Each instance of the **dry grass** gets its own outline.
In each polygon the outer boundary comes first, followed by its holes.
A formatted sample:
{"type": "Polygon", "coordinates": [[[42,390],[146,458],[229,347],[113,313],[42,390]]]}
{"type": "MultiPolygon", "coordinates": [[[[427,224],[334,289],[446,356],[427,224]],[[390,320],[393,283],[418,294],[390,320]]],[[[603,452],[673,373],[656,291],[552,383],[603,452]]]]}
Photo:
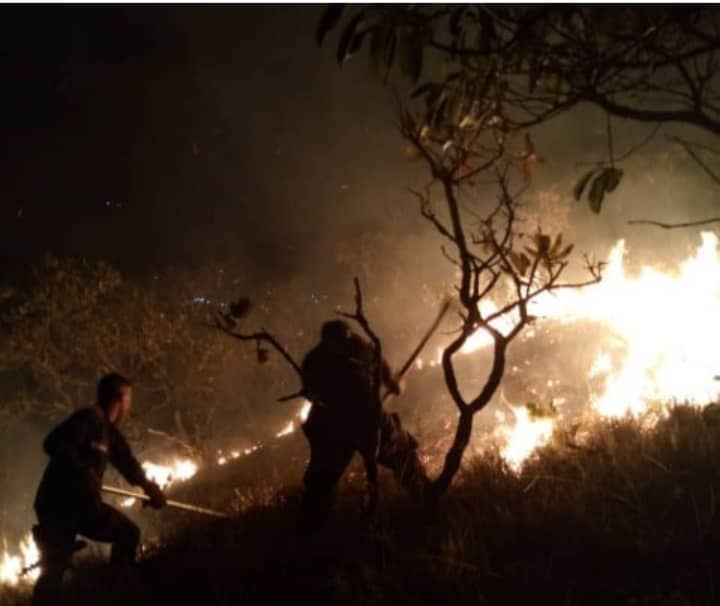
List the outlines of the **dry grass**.
{"type": "MultiPolygon", "coordinates": [[[[107,567],[90,565],[80,568],[66,584],[71,605],[96,604],[100,593],[104,605],[129,604],[141,606],[181,599],[208,605],[298,603],[331,604],[437,604],[441,603],[595,605],[717,605],[720,601],[715,579],[720,559],[720,429],[698,410],[679,408],[650,431],[641,431],[635,420],[599,424],[581,447],[561,435],[527,464],[520,475],[513,474],[496,455],[469,462],[434,520],[428,523],[420,509],[397,491],[386,477],[383,506],[378,519],[370,523],[359,510],[360,482],[352,481],[341,490],[332,522],[320,536],[308,538],[295,531],[298,492],[260,492],[256,504],[228,522],[198,521],[176,528],[162,548],[147,557],[133,576],[118,578],[107,567]]],[[[0,601],[14,606],[23,600],[7,593],[0,601]]]]}

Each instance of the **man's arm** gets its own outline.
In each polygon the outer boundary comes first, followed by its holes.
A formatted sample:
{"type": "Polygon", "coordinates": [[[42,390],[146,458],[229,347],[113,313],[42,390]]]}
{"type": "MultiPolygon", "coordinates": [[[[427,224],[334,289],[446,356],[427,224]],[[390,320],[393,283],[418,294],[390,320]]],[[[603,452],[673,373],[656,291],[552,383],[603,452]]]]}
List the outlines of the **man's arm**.
{"type": "Polygon", "coordinates": [[[389,365],[386,360],[382,360],[382,379],[383,383],[390,392],[398,395],[401,393],[402,389],[400,384],[393,375],[389,365]]]}
{"type": "Polygon", "coordinates": [[[111,463],[131,485],[140,486],[143,490],[151,499],[150,504],[157,508],[162,507],[165,503],[165,498],[164,494],[158,485],[154,482],[148,479],[141,465],[134,456],[129,445],[120,431],[116,428],[112,426],[111,433],[109,458],[111,463]]]}

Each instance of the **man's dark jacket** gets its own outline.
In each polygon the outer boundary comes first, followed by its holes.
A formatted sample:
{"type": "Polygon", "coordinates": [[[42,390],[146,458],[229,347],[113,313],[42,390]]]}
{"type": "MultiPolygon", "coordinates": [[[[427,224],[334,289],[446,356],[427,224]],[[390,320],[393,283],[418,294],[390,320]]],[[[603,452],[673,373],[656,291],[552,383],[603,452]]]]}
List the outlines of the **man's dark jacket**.
{"type": "Polygon", "coordinates": [[[108,419],[100,407],[93,406],[78,410],[51,431],[44,441],[43,449],[50,458],[37,492],[34,505],[38,515],[69,516],[96,507],[101,501],[102,480],[108,459],[131,485],[143,485],[147,479],[140,464],[134,457],[128,444],[122,434],[108,419]]]}

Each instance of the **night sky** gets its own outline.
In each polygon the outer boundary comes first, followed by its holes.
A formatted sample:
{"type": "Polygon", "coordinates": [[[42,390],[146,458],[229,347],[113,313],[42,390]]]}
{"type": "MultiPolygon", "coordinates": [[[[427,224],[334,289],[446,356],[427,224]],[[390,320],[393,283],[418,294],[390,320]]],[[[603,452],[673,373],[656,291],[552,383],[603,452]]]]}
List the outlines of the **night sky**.
{"type": "MultiPolygon", "coordinates": [[[[269,278],[311,273],[331,256],[338,241],[368,231],[390,229],[432,235],[405,188],[427,182],[427,174],[403,158],[403,145],[394,125],[389,93],[372,77],[364,55],[339,68],[335,60],[336,31],[325,48],[316,48],[313,35],[323,6],[45,6],[0,7],[0,39],[3,92],[0,96],[3,146],[0,205],[0,268],[6,277],[27,275],[27,265],[45,252],[106,259],[128,273],[144,273],[172,265],[226,264],[269,278]]],[[[654,159],[627,173],[622,196],[643,191],[631,201],[606,205],[600,218],[577,206],[572,220],[606,245],[621,237],[654,237],[646,230],[627,233],[626,220],[640,216],[685,220],[702,213],[701,206],[673,216],[672,208],[709,203],[708,194],[692,192],[663,167],[650,184],[646,176],[658,164],[654,159]]],[[[532,132],[545,161],[538,172],[546,184],[568,195],[584,160],[597,160],[597,150],[605,147],[605,118],[579,110],[532,132]]],[[[643,129],[622,125],[632,143],[643,136],[643,129]]],[[[704,185],[694,172],[691,184],[704,185]]]]}
{"type": "Polygon", "coordinates": [[[214,261],[262,266],[266,274],[292,272],[310,250],[315,256],[337,236],[379,224],[378,211],[406,197],[402,145],[393,128],[386,92],[371,79],[365,61],[338,69],[332,49],[317,49],[312,37],[322,7],[25,6],[0,8],[3,92],[0,96],[3,146],[0,206],[0,256],[5,274],[21,272],[43,252],[108,259],[127,271],[141,272],[170,264],[197,264],[214,261]]]}

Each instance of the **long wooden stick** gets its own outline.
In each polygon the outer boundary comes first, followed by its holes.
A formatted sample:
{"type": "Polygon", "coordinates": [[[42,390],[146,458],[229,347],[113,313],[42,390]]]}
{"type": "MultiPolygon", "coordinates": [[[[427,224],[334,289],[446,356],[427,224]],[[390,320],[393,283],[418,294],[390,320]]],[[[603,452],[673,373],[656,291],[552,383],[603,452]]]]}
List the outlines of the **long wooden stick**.
{"type": "MultiPolygon", "coordinates": [[[[451,303],[450,299],[447,299],[443,305],[433,323],[424,335],[417,347],[412,352],[395,377],[398,381],[404,377],[407,373],[424,347],[437,329],[449,308],[451,303]]],[[[384,402],[392,392],[386,392],[382,398],[384,402]]]]}
{"type": "MultiPolygon", "coordinates": [[[[206,508],[193,505],[172,500],[166,500],[167,507],[168,506],[183,510],[221,518],[228,518],[227,514],[206,508]]],[[[111,494],[133,498],[145,501],[151,500],[147,495],[111,486],[103,485],[101,491],[111,494]]]]}

